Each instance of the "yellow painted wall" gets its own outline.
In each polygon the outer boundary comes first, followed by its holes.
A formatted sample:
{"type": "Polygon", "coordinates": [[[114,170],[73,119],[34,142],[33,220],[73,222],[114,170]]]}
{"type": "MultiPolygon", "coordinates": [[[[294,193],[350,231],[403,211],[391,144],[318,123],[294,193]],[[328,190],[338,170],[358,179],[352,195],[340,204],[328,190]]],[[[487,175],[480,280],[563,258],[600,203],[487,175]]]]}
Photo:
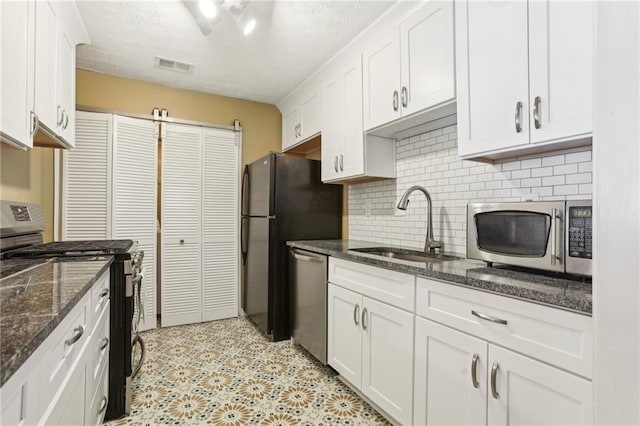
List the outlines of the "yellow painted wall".
{"type": "Polygon", "coordinates": [[[17,201],[40,204],[43,208],[47,225],[43,237],[45,242],[53,241],[53,223],[54,217],[53,200],[54,186],[53,181],[54,149],[38,148],[28,151],[19,150],[4,146],[0,151],[0,198],[4,200],[17,201]]]}
{"type": "Polygon", "coordinates": [[[76,97],[77,105],[123,112],[149,115],[154,107],[167,109],[170,117],[216,124],[231,125],[234,119],[239,119],[243,130],[243,163],[248,163],[271,151],[281,152],[281,115],[276,106],[188,90],[179,89],[152,83],[78,69],[76,76],[76,97]]]}

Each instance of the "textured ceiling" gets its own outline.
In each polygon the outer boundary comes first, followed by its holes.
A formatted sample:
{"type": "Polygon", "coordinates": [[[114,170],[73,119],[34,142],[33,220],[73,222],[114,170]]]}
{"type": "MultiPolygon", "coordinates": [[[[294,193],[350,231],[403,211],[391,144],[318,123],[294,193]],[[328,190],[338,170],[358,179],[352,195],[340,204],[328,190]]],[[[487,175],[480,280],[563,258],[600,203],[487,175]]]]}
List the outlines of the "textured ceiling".
{"type": "Polygon", "coordinates": [[[205,37],[182,1],[78,1],[78,6],[91,41],[90,45],[80,46],[77,51],[77,67],[85,69],[188,89],[274,104],[281,100],[336,52],[390,7],[393,2],[379,1],[329,1],[325,2],[295,1],[253,1],[246,6],[245,13],[256,15],[258,23],[254,32],[247,37],[242,35],[231,16],[220,10],[220,20],[205,37]],[[155,55],[195,65],[191,75],[156,68],[154,60],[155,55]]]}

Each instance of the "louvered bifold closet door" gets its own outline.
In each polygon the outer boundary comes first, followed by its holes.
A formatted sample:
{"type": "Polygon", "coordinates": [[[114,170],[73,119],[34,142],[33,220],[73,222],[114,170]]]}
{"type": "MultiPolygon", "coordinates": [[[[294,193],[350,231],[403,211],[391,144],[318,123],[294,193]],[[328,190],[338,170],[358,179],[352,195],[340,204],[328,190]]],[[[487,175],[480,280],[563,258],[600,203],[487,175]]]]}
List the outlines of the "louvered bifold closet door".
{"type": "MultiPolygon", "coordinates": [[[[157,161],[158,139],[153,121],[119,116],[115,115],[113,121],[114,157],[113,180],[113,230],[112,235],[114,239],[130,239],[137,242],[139,249],[144,250],[143,268],[145,272],[141,294],[144,310],[139,329],[146,330],[156,327],[156,265],[157,253],[156,232],[157,210],[157,161]]],[[[138,304],[133,314],[138,315],[138,304]]]]}
{"type": "Polygon", "coordinates": [[[238,245],[239,237],[238,227],[239,213],[239,145],[236,140],[235,132],[229,130],[211,129],[203,129],[203,258],[203,321],[234,317],[238,315],[239,275],[239,249],[238,245]]]}
{"type": "Polygon", "coordinates": [[[62,219],[62,240],[107,239],[111,238],[109,205],[111,174],[111,114],[93,113],[78,111],[76,115],[76,147],[71,150],[63,150],[62,219]]]}
{"type": "Polygon", "coordinates": [[[162,326],[168,326],[198,322],[202,321],[201,240],[201,161],[202,128],[198,127],[168,123],[162,125],[167,127],[162,139],[162,227],[162,243],[161,318],[162,326]]]}

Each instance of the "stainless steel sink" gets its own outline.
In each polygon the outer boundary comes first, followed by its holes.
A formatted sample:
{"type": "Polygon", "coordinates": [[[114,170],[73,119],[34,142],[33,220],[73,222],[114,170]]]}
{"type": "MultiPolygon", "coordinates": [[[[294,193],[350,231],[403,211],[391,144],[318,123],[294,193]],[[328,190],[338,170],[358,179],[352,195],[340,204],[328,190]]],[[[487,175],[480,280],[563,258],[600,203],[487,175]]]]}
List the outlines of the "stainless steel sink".
{"type": "Polygon", "coordinates": [[[420,251],[416,251],[404,249],[383,247],[374,247],[372,248],[351,249],[354,251],[384,257],[397,259],[419,263],[437,263],[455,260],[459,260],[460,258],[453,256],[434,254],[430,254],[420,251]]]}

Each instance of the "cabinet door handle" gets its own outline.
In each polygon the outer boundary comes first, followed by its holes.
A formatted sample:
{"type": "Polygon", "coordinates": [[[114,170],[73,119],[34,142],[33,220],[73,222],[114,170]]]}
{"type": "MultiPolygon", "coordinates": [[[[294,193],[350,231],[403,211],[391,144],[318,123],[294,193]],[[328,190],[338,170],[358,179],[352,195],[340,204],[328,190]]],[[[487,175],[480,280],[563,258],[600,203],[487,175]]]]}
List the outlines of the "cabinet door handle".
{"type": "Polygon", "coordinates": [[[366,321],[368,311],[366,307],[363,309],[362,316],[362,327],[365,332],[368,328],[368,324],[367,326],[366,321]]]}
{"type": "Polygon", "coordinates": [[[63,114],[63,110],[61,106],[59,105],[57,106],[56,115],[56,125],[59,126],[63,123],[64,118],[63,114]]]}
{"type": "Polygon", "coordinates": [[[109,345],[109,339],[108,337],[104,337],[101,342],[100,347],[99,345],[99,350],[102,351],[109,345]]]}
{"type": "Polygon", "coordinates": [[[491,374],[491,387],[492,397],[495,399],[499,399],[499,394],[496,387],[497,378],[497,374],[499,369],[499,365],[498,363],[494,363],[492,367],[491,374]]]}
{"type": "Polygon", "coordinates": [[[401,90],[401,96],[402,104],[403,108],[406,108],[408,104],[408,92],[406,86],[403,86],[401,90]]]}
{"type": "Polygon", "coordinates": [[[397,90],[393,92],[393,109],[394,111],[398,111],[398,92],[397,90]]]}
{"type": "Polygon", "coordinates": [[[507,325],[507,320],[505,320],[485,314],[473,310],[472,309],[471,314],[481,319],[492,322],[504,325],[507,325]]]}
{"type": "Polygon", "coordinates": [[[67,127],[69,122],[69,116],[66,112],[66,110],[63,110],[64,122],[63,126],[62,126],[64,131],[67,127]]]}
{"type": "Polygon", "coordinates": [[[334,169],[336,173],[339,171],[338,164],[338,158],[336,155],[334,158],[334,169]]]}
{"type": "Polygon", "coordinates": [[[523,105],[521,101],[516,102],[515,117],[515,128],[517,133],[520,133],[522,130],[522,109],[523,105]]]}
{"type": "Polygon", "coordinates": [[[37,114],[33,111],[31,111],[31,124],[32,122],[30,137],[34,137],[33,136],[37,131],[39,127],[39,119],[37,114]]]}
{"type": "Polygon", "coordinates": [[[101,399],[101,403],[97,411],[97,412],[99,415],[106,410],[108,403],[108,398],[107,396],[103,396],[101,399]]]}
{"type": "Polygon", "coordinates": [[[354,322],[357,328],[358,327],[360,323],[359,322],[359,311],[360,309],[358,304],[356,304],[354,308],[353,316],[354,322]]]}
{"type": "Polygon", "coordinates": [[[74,330],[74,336],[64,341],[65,345],[66,346],[70,346],[74,344],[80,339],[84,332],[84,327],[82,326],[77,326],[74,330]]]}
{"type": "Polygon", "coordinates": [[[535,97],[533,107],[534,125],[536,129],[540,129],[541,127],[541,99],[539,96],[535,97]]]}
{"type": "Polygon", "coordinates": [[[472,358],[471,367],[471,373],[472,383],[474,388],[478,388],[479,387],[479,383],[477,379],[477,366],[479,359],[479,355],[474,353],[472,358]]]}
{"type": "Polygon", "coordinates": [[[340,154],[339,159],[339,163],[340,171],[341,171],[345,170],[343,168],[343,156],[344,155],[340,154]]]}
{"type": "Polygon", "coordinates": [[[104,297],[108,296],[110,291],[109,288],[106,288],[102,290],[100,294],[100,298],[104,298],[104,297]]]}

